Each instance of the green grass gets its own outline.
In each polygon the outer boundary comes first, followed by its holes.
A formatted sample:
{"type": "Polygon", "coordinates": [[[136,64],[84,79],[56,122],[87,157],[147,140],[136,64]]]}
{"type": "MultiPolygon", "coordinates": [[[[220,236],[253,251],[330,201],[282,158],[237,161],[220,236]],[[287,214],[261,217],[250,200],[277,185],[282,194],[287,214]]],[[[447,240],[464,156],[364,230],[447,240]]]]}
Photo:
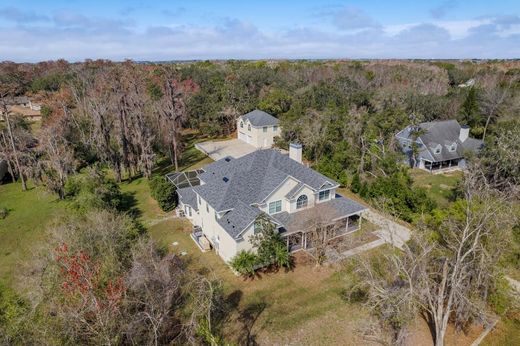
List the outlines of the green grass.
{"type": "Polygon", "coordinates": [[[427,191],[429,196],[437,203],[439,207],[446,207],[450,202],[450,198],[454,189],[459,181],[462,179],[462,172],[456,171],[443,174],[431,174],[425,171],[417,169],[411,170],[411,175],[414,181],[414,186],[425,188],[427,191]]]}
{"type": "Polygon", "coordinates": [[[46,227],[53,218],[64,213],[67,203],[59,200],[53,195],[48,193],[42,188],[33,186],[29,183],[29,190],[23,192],[20,183],[0,185],[0,207],[6,207],[9,211],[8,217],[0,221],[0,280],[10,284],[14,278],[14,275],[21,262],[26,260],[31,257],[31,249],[44,239],[46,227]]]}
{"type": "Polygon", "coordinates": [[[178,254],[187,251],[186,259],[191,267],[212,277],[222,280],[225,298],[231,306],[231,312],[223,332],[227,340],[241,344],[244,330],[250,329],[252,333],[257,335],[259,341],[276,342],[302,337],[300,327],[311,324],[314,329],[304,339],[313,338],[317,342],[324,337],[339,343],[348,327],[345,323],[353,323],[366,317],[367,313],[363,308],[347,304],[341,296],[345,278],[333,268],[323,267],[318,269],[312,264],[298,264],[294,270],[261,274],[253,280],[235,276],[219,256],[211,251],[203,253],[198,249],[189,235],[191,224],[184,220],[170,218],[149,228],[150,236],[171,252],[178,254]],[[254,323],[247,318],[256,316],[254,323]],[[179,245],[172,245],[175,241],[179,245]],[[341,328],[341,333],[336,333],[341,328]]]}

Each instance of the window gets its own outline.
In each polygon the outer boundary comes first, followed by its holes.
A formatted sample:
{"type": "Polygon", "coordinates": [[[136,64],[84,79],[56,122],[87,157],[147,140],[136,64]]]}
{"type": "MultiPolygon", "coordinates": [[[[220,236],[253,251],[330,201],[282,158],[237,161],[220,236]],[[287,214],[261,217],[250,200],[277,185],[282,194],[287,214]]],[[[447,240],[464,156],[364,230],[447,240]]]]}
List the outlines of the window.
{"type": "Polygon", "coordinates": [[[242,120],[240,123],[240,127],[243,128],[244,126],[244,124],[242,120]]]}
{"type": "Polygon", "coordinates": [[[201,205],[201,199],[199,195],[197,195],[198,205],[201,205]]]}
{"type": "Polygon", "coordinates": [[[296,205],[296,208],[299,209],[307,207],[308,203],[308,199],[307,195],[302,195],[298,197],[296,205]]]}
{"type": "Polygon", "coordinates": [[[320,201],[329,199],[330,195],[330,190],[323,190],[325,191],[320,191],[319,194],[319,199],[320,201]]]}
{"type": "Polygon", "coordinates": [[[188,207],[188,211],[189,217],[192,217],[192,211],[191,207],[188,207]]]}
{"type": "Polygon", "coordinates": [[[215,221],[218,221],[218,217],[216,212],[214,212],[214,215],[215,221]]]}
{"type": "Polygon", "coordinates": [[[457,147],[457,145],[458,144],[454,143],[449,147],[449,151],[452,152],[456,151],[457,147]]]}
{"type": "Polygon", "coordinates": [[[276,213],[281,212],[282,208],[282,201],[280,200],[278,201],[276,201],[269,203],[269,214],[273,214],[276,213]]]}
{"type": "Polygon", "coordinates": [[[273,132],[276,132],[278,128],[278,126],[273,126],[273,132]]]}
{"type": "Polygon", "coordinates": [[[256,222],[254,224],[254,234],[255,234],[259,233],[262,229],[262,227],[260,223],[256,222]]]}
{"type": "Polygon", "coordinates": [[[248,131],[251,131],[251,126],[252,125],[248,124],[248,131]]]}
{"type": "Polygon", "coordinates": [[[268,128],[267,127],[263,127],[263,132],[266,133],[268,128]]]}
{"type": "Polygon", "coordinates": [[[206,209],[209,214],[209,205],[210,204],[206,203],[206,209]]]}

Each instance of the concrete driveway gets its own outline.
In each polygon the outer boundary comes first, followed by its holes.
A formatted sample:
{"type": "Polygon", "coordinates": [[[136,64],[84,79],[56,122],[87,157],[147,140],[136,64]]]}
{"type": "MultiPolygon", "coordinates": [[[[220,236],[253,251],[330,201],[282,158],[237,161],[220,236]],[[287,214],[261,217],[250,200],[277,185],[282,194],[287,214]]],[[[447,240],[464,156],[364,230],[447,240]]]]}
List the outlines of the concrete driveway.
{"type": "Polygon", "coordinates": [[[238,158],[246,155],[258,149],[238,139],[231,139],[233,140],[221,141],[211,141],[194,144],[196,148],[209,156],[216,161],[225,157],[230,156],[234,158],[238,158]]]}

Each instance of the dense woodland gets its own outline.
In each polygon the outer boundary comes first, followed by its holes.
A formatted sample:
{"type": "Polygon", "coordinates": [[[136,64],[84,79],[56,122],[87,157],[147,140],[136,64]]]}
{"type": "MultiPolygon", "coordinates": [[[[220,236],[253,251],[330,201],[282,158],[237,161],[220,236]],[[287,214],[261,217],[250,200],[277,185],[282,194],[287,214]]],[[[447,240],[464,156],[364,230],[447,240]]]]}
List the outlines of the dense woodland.
{"type": "MultiPolygon", "coordinates": [[[[475,311],[463,306],[485,303],[492,297],[499,306],[505,298],[497,295],[498,263],[520,264],[519,249],[471,247],[471,263],[459,255],[470,239],[480,244],[505,228],[509,232],[501,244],[515,244],[518,240],[518,209],[506,209],[518,202],[520,177],[520,61],[244,61],[143,64],[133,62],[87,61],[80,63],[59,61],[34,64],[0,63],[0,158],[7,160],[11,179],[36,182],[61,198],[75,201],[77,213],[53,229],[52,247],[34,270],[45,273],[45,283],[29,302],[14,300],[14,311],[26,312],[37,299],[48,301],[32,317],[44,326],[34,334],[25,323],[9,326],[0,312],[0,332],[4,323],[7,342],[22,343],[42,338],[49,344],[79,340],[91,344],[115,344],[222,343],[211,323],[218,301],[218,284],[189,271],[177,259],[165,255],[149,241],[118,195],[117,182],[142,176],[152,178],[155,169],[167,159],[175,171],[186,145],[187,132],[202,139],[234,135],[237,116],[258,108],[279,117],[283,132],[276,145],[283,147],[296,140],[304,145],[304,155],[312,167],[356,192],[376,207],[428,231],[418,233],[417,244],[434,243],[431,247],[412,246],[397,262],[387,259],[388,273],[410,274],[409,281],[425,292],[433,286],[428,280],[438,274],[436,285],[446,286],[450,279],[467,283],[459,292],[450,286],[441,315],[426,293],[414,300],[402,290],[407,284],[390,280],[366,281],[371,269],[359,275],[365,283],[362,295],[387,322],[386,327],[394,331],[390,342],[401,342],[404,321],[423,312],[441,329],[452,316],[462,326],[478,317],[475,311]],[[410,124],[451,118],[471,126],[471,135],[485,140],[486,147],[478,157],[471,158],[471,174],[453,194],[453,210],[441,210],[423,189],[413,187],[409,167],[399,164],[401,156],[394,139],[395,133],[410,124]],[[4,99],[23,94],[42,104],[42,125],[37,130],[17,114],[8,114],[4,99]],[[388,309],[396,304],[371,293],[378,291],[401,292],[410,299],[405,312],[408,319],[388,309]],[[443,230],[468,230],[465,223],[487,231],[462,239],[458,250],[446,245],[456,236],[443,230]],[[65,290],[53,290],[53,275],[68,283],[65,290]],[[436,262],[432,268],[425,262],[412,262],[417,258],[453,258],[436,262]],[[433,274],[428,278],[409,272],[411,264],[433,274]],[[114,176],[115,183],[105,176],[107,169],[114,176]],[[485,290],[484,294],[473,297],[474,290],[485,290]],[[58,317],[46,322],[45,313],[58,317]],[[474,218],[475,213],[483,213],[484,219],[474,218]],[[48,334],[52,329],[61,331],[54,335],[48,334]],[[198,287],[188,292],[183,287],[198,287]]],[[[434,333],[440,346],[443,331],[434,333]]]]}

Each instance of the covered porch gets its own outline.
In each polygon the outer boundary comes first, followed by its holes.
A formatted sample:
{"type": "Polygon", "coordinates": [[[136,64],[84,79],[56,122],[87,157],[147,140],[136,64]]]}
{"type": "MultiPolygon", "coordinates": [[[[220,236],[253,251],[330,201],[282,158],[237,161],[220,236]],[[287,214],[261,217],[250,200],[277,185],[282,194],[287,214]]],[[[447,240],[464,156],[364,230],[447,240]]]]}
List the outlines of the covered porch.
{"type": "MultiPolygon", "coordinates": [[[[328,225],[322,226],[320,232],[324,233],[319,236],[319,242],[323,241],[327,242],[342,236],[350,234],[357,231],[361,228],[362,219],[359,214],[355,214],[336,221],[328,225]]],[[[309,250],[314,248],[313,241],[315,238],[315,234],[312,234],[312,230],[305,231],[298,231],[287,234],[282,233],[282,237],[285,239],[289,252],[295,252],[301,250],[309,250]]]]}
{"type": "Polygon", "coordinates": [[[423,160],[424,167],[423,169],[432,173],[451,170],[454,169],[460,169],[459,164],[459,162],[462,160],[459,158],[455,159],[448,160],[433,162],[434,161],[423,160]]]}

